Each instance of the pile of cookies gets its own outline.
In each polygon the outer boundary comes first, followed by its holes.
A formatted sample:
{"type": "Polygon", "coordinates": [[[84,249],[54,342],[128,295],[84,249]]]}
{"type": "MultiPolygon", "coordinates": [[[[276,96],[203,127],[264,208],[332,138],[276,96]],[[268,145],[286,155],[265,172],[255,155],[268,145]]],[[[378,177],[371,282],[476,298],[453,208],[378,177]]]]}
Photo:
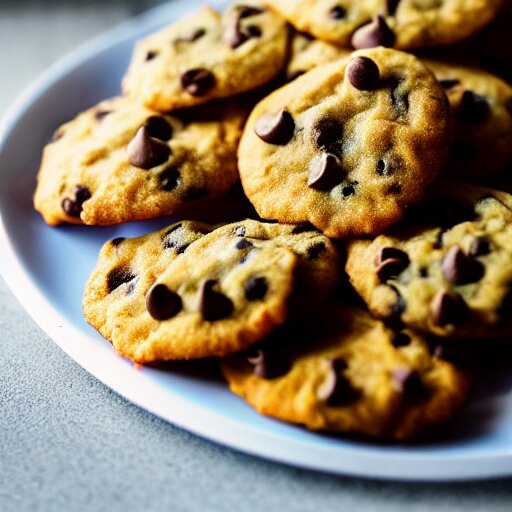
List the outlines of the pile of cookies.
{"type": "Polygon", "coordinates": [[[207,6],[137,43],[118,98],[106,99],[57,129],[44,151],[33,203],[48,224],[108,225],[172,215],[184,220],[134,239],[117,238],[106,242],[84,290],[83,309],[86,320],[105,337],[119,354],[139,364],[206,358],[218,360],[231,390],[261,413],[318,430],[398,440],[412,439],[452,418],[469,397],[471,376],[458,357],[468,344],[512,337],[512,196],[505,191],[512,158],[512,87],[502,78],[482,68],[475,53],[463,50],[489,38],[481,30],[497,16],[512,18],[503,1],[419,0],[249,0],[234,3],[221,14],[207,6]]]}

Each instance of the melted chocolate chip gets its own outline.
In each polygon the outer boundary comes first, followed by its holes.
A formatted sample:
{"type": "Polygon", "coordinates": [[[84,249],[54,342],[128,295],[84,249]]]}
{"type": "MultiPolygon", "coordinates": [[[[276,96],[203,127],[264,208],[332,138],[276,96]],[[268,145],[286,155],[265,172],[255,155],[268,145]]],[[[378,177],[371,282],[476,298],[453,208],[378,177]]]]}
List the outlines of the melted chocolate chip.
{"type": "Polygon", "coordinates": [[[112,269],[107,275],[107,288],[109,293],[111,293],[116,289],[122,285],[128,283],[136,278],[136,274],[133,273],[130,268],[122,266],[112,269]]]}
{"type": "Polygon", "coordinates": [[[151,317],[160,321],[167,320],[177,315],[182,310],[182,301],[179,295],[171,290],[164,284],[155,284],[149,291],[146,296],[146,308],[151,317]]]}
{"type": "Polygon", "coordinates": [[[347,186],[346,186],[342,189],[342,193],[344,197],[348,197],[354,195],[355,195],[355,186],[359,183],[357,182],[351,182],[353,183],[347,186]]]}
{"type": "Polygon", "coordinates": [[[318,157],[314,158],[311,163],[309,171],[308,186],[316,190],[322,191],[326,191],[330,190],[342,182],[345,178],[345,174],[341,167],[340,163],[337,157],[328,153],[323,153],[318,157]]]}
{"type": "Polygon", "coordinates": [[[213,289],[217,285],[217,281],[209,279],[203,282],[200,288],[199,295],[199,309],[202,316],[205,321],[212,322],[224,319],[230,316],[234,309],[233,303],[226,295],[213,289]]]}
{"type": "Polygon", "coordinates": [[[383,176],[388,174],[388,168],[385,161],[383,159],[379,159],[377,163],[376,170],[377,168],[377,174],[383,176]]]}
{"type": "Polygon", "coordinates": [[[350,381],[344,373],[348,367],[346,361],[342,359],[335,359],[330,362],[330,369],[327,378],[317,392],[318,399],[330,406],[334,407],[339,406],[349,405],[359,398],[360,394],[352,385],[350,381]]]}
{"type": "Polygon", "coordinates": [[[239,19],[243,19],[264,13],[264,9],[251,6],[239,6],[240,11],[238,15],[239,19]]]}
{"type": "Polygon", "coordinates": [[[261,300],[266,296],[268,290],[268,286],[266,278],[262,277],[252,277],[244,284],[244,290],[246,299],[250,301],[261,300]]]}
{"type": "Polygon", "coordinates": [[[401,369],[393,371],[392,375],[393,381],[406,400],[417,400],[425,398],[427,395],[427,391],[418,372],[408,369],[401,369]]]}
{"type": "Polygon", "coordinates": [[[423,267],[419,269],[419,277],[422,278],[427,278],[429,274],[428,272],[428,268],[423,267]]]}
{"type": "Polygon", "coordinates": [[[306,252],[308,259],[313,260],[319,257],[322,253],[326,251],[326,247],[325,243],[321,242],[319,242],[309,247],[306,252]]]}
{"type": "Polygon", "coordinates": [[[335,119],[329,118],[323,118],[316,122],[313,129],[313,136],[317,147],[329,153],[340,155],[342,147],[343,127],[340,122],[335,119]]]}
{"type": "Polygon", "coordinates": [[[61,206],[64,212],[70,217],[79,218],[83,207],[83,203],[87,200],[91,198],[91,194],[88,188],[80,185],[75,187],[74,198],[64,197],[61,202],[61,206]]]}
{"type": "Polygon", "coordinates": [[[192,69],[187,71],[181,75],[181,85],[183,89],[193,96],[198,97],[206,95],[215,85],[215,78],[212,72],[204,68],[198,68],[196,69],[192,69]]]}
{"type": "Polygon", "coordinates": [[[469,247],[468,256],[473,257],[477,257],[486,255],[491,252],[491,246],[490,242],[488,238],[483,236],[474,238],[469,247]]]}
{"type": "Polygon", "coordinates": [[[171,151],[168,145],[158,139],[149,136],[147,126],[142,126],[137,132],[135,136],[129,144],[127,150],[129,163],[135,167],[147,170],[166,162],[171,154],[171,151]]]}
{"type": "Polygon", "coordinates": [[[152,60],[158,56],[159,52],[151,50],[146,53],[145,61],[150,61],[152,60]]]}
{"type": "Polygon", "coordinates": [[[125,237],[118,237],[111,240],[111,244],[115,247],[119,246],[125,239],[125,237]]]}
{"type": "Polygon", "coordinates": [[[253,244],[248,240],[244,238],[243,239],[237,242],[235,247],[237,248],[235,249],[242,250],[248,248],[252,248],[253,246],[253,244]]]}
{"type": "Polygon", "coordinates": [[[439,80],[439,83],[445,90],[449,90],[458,85],[461,83],[459,79],[442,79],[444,80],[439,80]]]}
{"type": "Polygon", "coordinates": [[[110,110],[97,110],[94,114],[94,116],[97,121],[101,121],[102,120],[108,115],[112,113],[112,111],[110,110]]]}
{"type": "Polygon", "coordinates": [[[395,41],[395,35],[386,22],[383,16],[377,15],[373,21],[361,27],[353,33],[351,42],[352,46],[356,49],[371,48],[381,46],[392,47],[395,41]]]}
{"type": "Polygon", "coordinates": [[[461,122],[467,124],[482,124],[488,121],[491,115],[491,108],[486,98],[471,91],[464,91],[460,104],[457,111],[457,119],[461,122]]]}
{"type": "Polygon", "coordinates": [[[254,374],[259,377],[268,380],[280,377],[286,374],[290,369],[290,363],[281,352],[276,349],[256,349],[247,354],[247,359],[250,364],[254,366],[254,374]]]}
{"type": "Polygon", "coordinates": [[[431,303],[431,315],[434,325],[443,327],[449,325],[458,325],[466,319],[469,311],[467,305],[461,296],[457,294],[450,294],[446,291],[442,290],[436,294],[431,303]]]}
{"type": "MultiPolygon", "coordinates": [[[[390,323],[396,323],[399,321],[400,315],[404,312],[406,308],[406,304],[405,300],[400,293],[396,287],[388,284],[388,288],[394,292],[395,296],[395,300],[390,306],[389,312],[387,318],[387,324],[390,325],[390,323]]],[[[395,326],[398,327],[399,323],[395,326]]]]}
{"type": "Polygon", "coordinates": [[[268,113],[263,115],[256,121],[255,128],[255,132],[258,137],[269,144],[280,145],[285,145],[290,141],[294,134],[295,128],[295,124],[293,118],[289,112],[284,109],[282,109],[273,115],[268,113]]]}
{"type": "Polygon", "coordinates": [[[162,141],[167,141],[171,138],[173,134],[173,130],[171,125],[162,117],[158,116],[150,116],[146,121],[144,125],[146,127],[148,136],[158,139],[162,141]]]}
{"type": "Polygon", "coordinates": [[[393,335],[393,336],[391,340],[392,345],[396,348],[404,347],[409,345],[411,343],[411,339],[409,335],[403,332],[398,332],[393,335]]]}
{"type": "Polygon", "coordinates": [[[346,73],[350,83],[358,90],[369,91],[376,89],[379,85],[380,73],[378,66],[372,59],[363,56],[359,56],[351,59],[348,64],[346,69],[346,73]]]}
{"type": "Polygon", "coordinates": [[[456,285],[462,285],[477,282],[482,278],[485,272],[485,268],[479,261],[466,256],[462,250],[458,247],[453,247],[448,250],[441,264],[442,272],[445,279],[450,283],[456,285]]]}
{"type": "Polygon", "coordinates": [[[159,174],[159,188],[164,191],[171,191],[175,189],[179,185],[180,181],[180,170],[175,167],[171,167],[166,169],[159,174]]]}
{"type": "Polygon", "coordinates": [[[329,17],[334,20],[340,20],[345,18],[347,14],[346,10],[343,6],[339,5],[335,5],[329,12],[329,17]]]}

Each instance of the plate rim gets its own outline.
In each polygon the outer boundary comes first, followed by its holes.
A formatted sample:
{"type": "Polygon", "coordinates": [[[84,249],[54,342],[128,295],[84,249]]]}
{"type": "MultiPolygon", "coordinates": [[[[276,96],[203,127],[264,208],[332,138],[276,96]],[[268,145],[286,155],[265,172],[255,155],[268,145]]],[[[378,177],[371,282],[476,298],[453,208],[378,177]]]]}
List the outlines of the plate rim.
{"type": "MultiPolygon", "coordinates": [[[[175,425],[201,437],[251,455],[296,467],[342,475],[388,480],[436,482],[445,481],[476,480],[512,476],[512,446],[506,453],[490,455],[451,454],[449,459],[435,454],[379,453],[371,450],[373,445],[337,448],[334,461],[328,446],[304,446],[301,440],[286,438],[273,432],[256,427],[251,428],[227,415],[204,409],[176,393],[165,391],[155,383],[154,375],[149,368],[135,369],[130,362],[121,358],[111,350],[112,356],[106,359],[96,357],[105,350],[89,343],[87,354],[78,349],[80,343],[67,341],[92,339],[78,330],[69,320],[54,307],[31,278],[27,268],[18,256],[4,222],[2,205],[0,203],[0,274],[10,290],[28,314],[49,337],[72,359],[89,373],[130,402],[175,425]],[[164,398],[167,404],[171,399],[173,415],[163,413],[158,402],[164,398]],[[322,452],[320,458],[310,456],[316,450],[322,452]]],[[[134,37],[152,25],[159,25],[163,14],[167,20],[193,9],[191,0],[174,0],[172,4],[166,3],[130,19],[92,39],[58,60],[29,84],[8,109],[0,122],[0,153],[7,143],[9,136],[25,113],[38,98],[81,64],[115,44],[134,37]]],[[[193,4],[195,8],[200,5],[200,1],[193,4]]]]}

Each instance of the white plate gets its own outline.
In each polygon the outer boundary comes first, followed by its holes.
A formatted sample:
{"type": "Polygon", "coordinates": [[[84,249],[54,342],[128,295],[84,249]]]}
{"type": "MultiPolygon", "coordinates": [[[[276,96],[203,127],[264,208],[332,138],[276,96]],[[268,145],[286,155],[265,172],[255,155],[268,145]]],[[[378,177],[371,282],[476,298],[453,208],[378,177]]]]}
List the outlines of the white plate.
{"type": "Polygon", "coordinates": [[[336,473],[405,480],[451,480],[512,475],[512,373],[509,366],[486,372],[485,363],[480,377],[486,381],[460,418],[427,442],[410,446],[372,444],[311,433],[303,429],[259,416],[241,400],[230,393],[221,381],[199,372],[174,369],[137,368],[115,354],[108,343],[84,322],[81,311],[81,300],[84,284],[95,263],[99,248],[108,239],[119,236],[136,236],[163,225],[163,221],[125,225],[109,228],[94,228],[78,226],[48,227],[33,210],[31,201],[41,149],[59,124],[100,100],[118,94],[120,81],[130,57],[134,40],[195,7],[199,2],[180,0],[160,7],[107,33],[55,65],[30,87],[9,111],[0,128],[0,268],[3,277],[26,310],[52,339],[71,357],[97,378],[132,402],[171,422],[199,435],[249,453],[298,466],[336,473]]]}

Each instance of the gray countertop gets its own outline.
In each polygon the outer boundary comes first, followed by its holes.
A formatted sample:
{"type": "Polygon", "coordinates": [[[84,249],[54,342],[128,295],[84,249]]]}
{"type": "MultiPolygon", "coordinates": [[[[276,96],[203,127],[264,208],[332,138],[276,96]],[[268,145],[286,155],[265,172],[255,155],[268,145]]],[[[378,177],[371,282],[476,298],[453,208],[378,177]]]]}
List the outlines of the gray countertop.
{"type": "MultiPolygon", "coordinates": [[[[87,373],[55,345],[35,324],[0,279],[0,510],[4,512],[106,510],[110,512],[140,510],[205,511],[298,511],[327,510],[390,511],[405,508],[412,511],[479,510],[511,510],[512,480],[448,484],[401,484],[333,476],[292,468],[244,455],[201,439],[164,422],[124,400],[87,373]]],[[[94,35],[159,1],[101,1],[0,1],[0,116],[15,97],[35,76],[58,58],[94,35]]]]}

